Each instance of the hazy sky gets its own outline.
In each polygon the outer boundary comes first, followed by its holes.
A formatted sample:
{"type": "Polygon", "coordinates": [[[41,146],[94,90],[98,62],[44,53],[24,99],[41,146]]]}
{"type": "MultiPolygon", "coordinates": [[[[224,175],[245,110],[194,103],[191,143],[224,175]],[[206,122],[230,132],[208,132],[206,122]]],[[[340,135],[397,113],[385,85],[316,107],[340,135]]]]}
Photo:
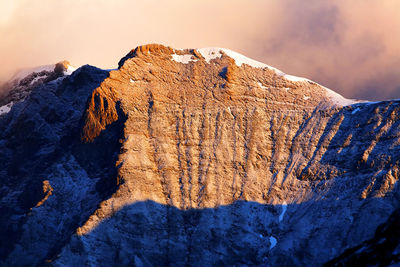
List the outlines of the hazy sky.
{"type": "Polygon", "coordinates": [[[19,68],[54,63],[67,58],[74,65],[89,64],[104,68],[114,68],[121,57],[138,45],[150,43],[159,43],[178,48],[194,48],[215,46],[228,48],[278,68],[287,73],[312,79],[350,98],[379,99],[400,98],[400,0],[222,0],[191,1],[187,0],[141,0],[0,0],[0,79],[4,80],[19,68]]]}

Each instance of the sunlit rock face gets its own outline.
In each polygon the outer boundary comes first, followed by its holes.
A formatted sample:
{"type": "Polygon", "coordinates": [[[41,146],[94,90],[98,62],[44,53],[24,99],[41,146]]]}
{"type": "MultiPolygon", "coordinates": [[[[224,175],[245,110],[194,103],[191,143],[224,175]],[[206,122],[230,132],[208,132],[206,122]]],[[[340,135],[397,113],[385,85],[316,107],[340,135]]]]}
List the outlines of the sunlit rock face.
{"type": "Polygon", "coordinates": [[[263,266],[320,265],[373,237],[378,226],[386,221],[399,204],[398,180],[400,152],[400,101],[389,101],[374,103],[348,100],[311,81],[285,74],[269,66],[249,59],[230,50],[216,48],[177,50],[160,45],[139,46],[121,59],[118,70],[106,71],[86,66],[63,78],[34,89],[28,98],[0,116],[0,148],[1,208],[4,215],[0,220],[5,237],[1,244],[1,256],[3,264],[102,265],[259,265],[263,266]]]}

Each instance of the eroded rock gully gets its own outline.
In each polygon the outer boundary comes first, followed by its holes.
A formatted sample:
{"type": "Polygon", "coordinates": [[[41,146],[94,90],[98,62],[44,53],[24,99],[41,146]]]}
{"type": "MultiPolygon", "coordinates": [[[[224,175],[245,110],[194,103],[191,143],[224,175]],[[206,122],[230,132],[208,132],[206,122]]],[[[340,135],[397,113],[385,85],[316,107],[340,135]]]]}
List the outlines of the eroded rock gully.
{"type": "MultiPolygon", "coordinates": [[[[375,231],[399,205],[398,180],[399,170],[400,106],[398,101],[353,103],[310,81],[286,75],[270,67],[261,66],[230,51],[214,49],[178,50],[159,45],[149,45],[136,48],[120,61],[119,67],[85,93],[81,107],[70,127],[75,127],[71,139],[55,146],[63,149],[63,153],[41,172],[40,189],[44,180],[52,187],[52,193],[38,206],[31,202],[32,211],[10,211],[9,216],[21,216],[18,238],[13,239],[14,249],[3,256],[4,264],[45,263],[56,265],[224,265],[320,265],[338,256],[347,249],[358,245],[374,236],[375,231]],[[43,230],[57,235],[42,235],[43,230]]],[[[21,195],[12,183],[2,186],[11,191],[2,197],[2,207],[8,206],[12,195],[21,195]]],[[[17,120],[17,111],[11,110],[0,122],[17,120]]],[[[76,73],[55,88],[64,88],[76,73]]],[[[3,135],[3,142],[10,142],[10,137],[3,135]]],[[[27,100],[26,106],[35,104],[27,100]]],[[[61,117],[56,123],[63,125],[61,117]]]]}

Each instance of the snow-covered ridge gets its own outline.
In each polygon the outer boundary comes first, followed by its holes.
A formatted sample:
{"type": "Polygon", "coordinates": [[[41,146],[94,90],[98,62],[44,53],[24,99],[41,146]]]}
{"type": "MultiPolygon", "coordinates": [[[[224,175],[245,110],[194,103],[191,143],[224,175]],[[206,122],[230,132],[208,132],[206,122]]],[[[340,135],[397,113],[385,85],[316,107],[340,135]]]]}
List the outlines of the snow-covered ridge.
{"type": "Polygon", "coordinates": [[[24,100],[30,93],[32,89],[43,83],[51,83],[59,81],[72,74],[76,69],[75,67],[71,65],[68,61],[63,61],[56,64],[45,65],[32,68],[28,68],[18,71],[10,80],[5,83],[5,94],[1,97],[0,102],[0,116],[10,112],[13,105],[24,100]]]}
{"type": "Polygon", "coordinates": [[[211,47],[209,48],[201,48],[197,50],[205,59],[208,64],[212,59],[221,57],[223,53],[235,60],[235,64],[240,67],[244,64],[246,64],[255,68],[267,68],[276,72],[280,76],[282,76],[287,79],[293,81],[310,81],[304,78],[285,74],[285,73],[278,69],[261,62],[254,60],[234,51],[223,48],[211,47]]]}
{"type": "Polygon", "coordinates": [[[51,64],[49,65],[37,66],[37,67],[22,69],[12,76],[11,80],[13,81],[17,81],[21,80],[29,75],[33,73],[39,73],[43,71],[48,71],[50,72],[54,70],[55,66],[55,64],[51,64]]]}
{"type": "Polygon", "coordinates": [[[354,104],[359,103],[361,102],[353,99],[349,99],[345,98],[341,95],[332,90],[320,85],[320,86],[326,90],[327,95],[336,105],[343,106],[348,106],[354,104]]]}
{"type": "Polygon", "coordinates": [[[316,84],[325,89],[327,95],[332,101],[335,105],[342,106],[346,106],[354,104],[360,102],[355,100],[345,98],[332,90],[318,84],[308,79],[291,75],[286,74],[282,71],[278,69],[258,61],[254,60],[243,55],[228,49],[215,47],[208,48],[201,48],[196,50],[203,56],[207,63],[214,59],[221,57],[223,53],[235,60],[235,64],[240,67],[244,64],[248,65],[255,68],[266,68],[275,71],[277,75],[282,77],[287,80],[294,82],[307,82],[316,84]]]}
{"type": "MultiPolygon", "coordinates": [[[[48,64],[50,65],[45,65],[29,68],[23,69],[14,74],[11,78],[10,81],[17,82],[34,73],[39,73],[45,71],[49,72],[53,72],[54,71],[57,64],[53,64],[48,64]]],[[[58,63],[59,64],[63,64],[63,65],[65,69],[64,71],[64,75],[69,75],[73,73],[77,68],[72,65],[67,61],[65,61],[58,63]]]]}

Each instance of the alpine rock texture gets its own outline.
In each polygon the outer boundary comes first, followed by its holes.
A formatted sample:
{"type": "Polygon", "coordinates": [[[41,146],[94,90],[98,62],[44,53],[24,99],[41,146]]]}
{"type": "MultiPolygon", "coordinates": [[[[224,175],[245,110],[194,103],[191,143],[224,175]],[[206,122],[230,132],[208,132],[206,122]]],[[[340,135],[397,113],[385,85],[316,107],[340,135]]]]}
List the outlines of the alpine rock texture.
{"type": "Polygon", "coordinates": [[[120,60],[118,70],[102,70],[88,65],[26,89],[14,88],[1,104],[9,107],[0,114],[0,236],[0,257],[2,266],[183,266],[339,266],[361,262],[396,266],[400,262],[399,215],[400,192],[398,187],[400,151],[400,101],[369,102],[349,100],[309,80],[295,77],[226,49],[214,48],[178,50],[155,44],[137,47],[120,60]],[[11,92],[29,92],[20,100],[10,105],[11,92]]]}

